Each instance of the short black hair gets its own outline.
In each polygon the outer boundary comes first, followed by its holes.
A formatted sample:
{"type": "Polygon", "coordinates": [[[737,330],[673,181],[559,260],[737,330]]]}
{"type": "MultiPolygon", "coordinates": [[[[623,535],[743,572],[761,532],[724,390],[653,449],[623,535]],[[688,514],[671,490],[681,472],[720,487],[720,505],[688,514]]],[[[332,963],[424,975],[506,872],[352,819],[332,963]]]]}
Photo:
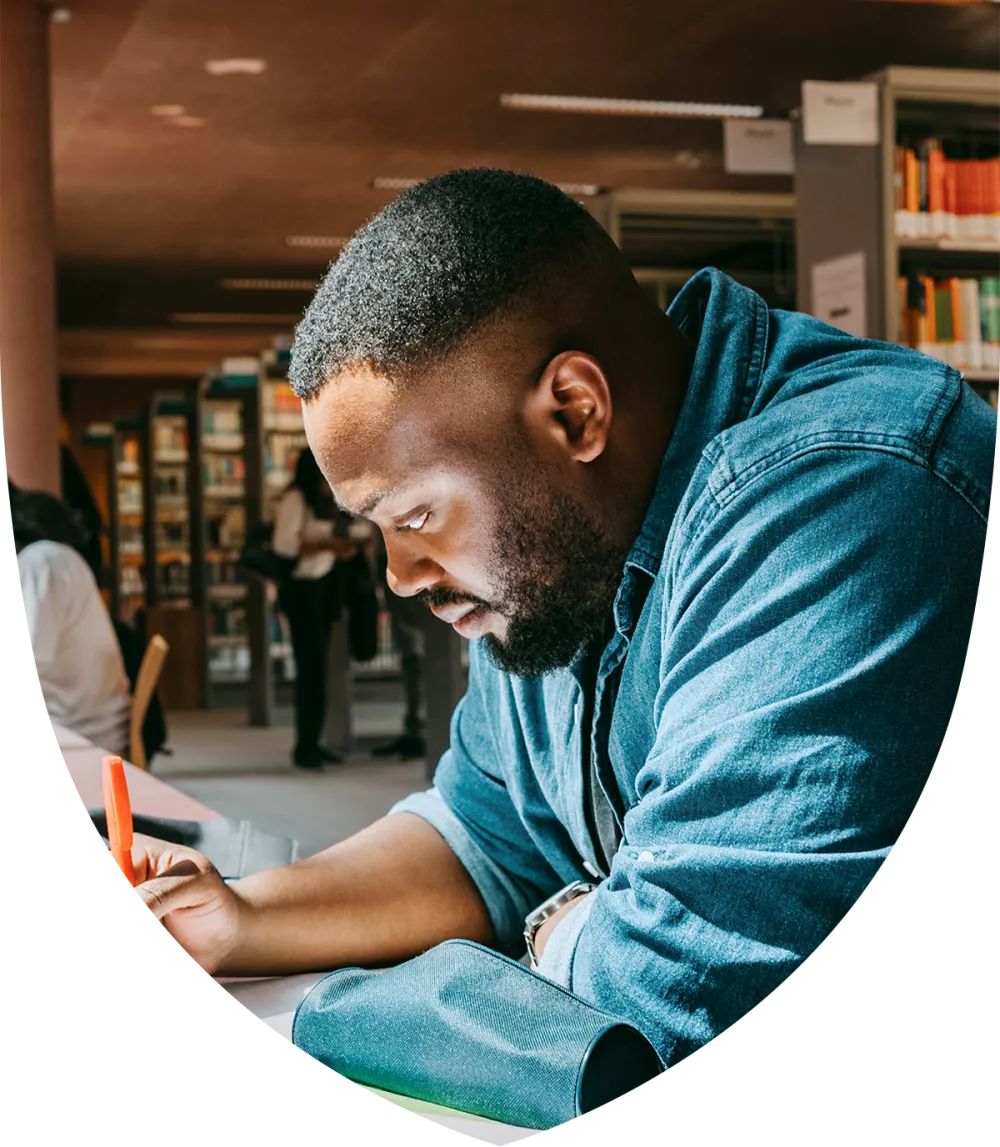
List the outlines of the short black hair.
{"type": "Polygon", "coordinates": [[[366,366],[391,378],[444,357],[489,321],[535,290],[551,288],[560,278],[601,258],[614,248],[609,236],[585,208],[552,184],[535,177],[502,170],[472,169],[449,172],[417,185],[391,202],[352,237],[325,277],[296,331],[289,377],[294,393],[305,399],[333,375],[349,367],[366,366]]]}
{"type": "Polygon", "coordinates": [[[47,492],[21,490],[9,484],[12,525],[16,549],[18,553],[27,546],[39,541],[53,541],[69,546],[82,553],[85,541],[84,535],[71,510],[65,503],[47,492]]]}

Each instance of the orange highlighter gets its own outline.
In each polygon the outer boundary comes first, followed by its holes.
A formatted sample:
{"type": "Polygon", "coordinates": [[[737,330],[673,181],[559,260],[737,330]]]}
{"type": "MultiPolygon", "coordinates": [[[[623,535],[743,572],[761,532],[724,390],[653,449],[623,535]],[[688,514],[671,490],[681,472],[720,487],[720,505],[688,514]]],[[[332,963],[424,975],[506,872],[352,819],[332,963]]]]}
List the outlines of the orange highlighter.
{"type": "Polygon", "coordinates": [[[133,838],[133,825],[130,801],[123,761],[120,756],[105,756],[102,761],[102,781],[109,843],[112,856],[131,885],[135,886],[135,875],[131,857],[133,838]]]}

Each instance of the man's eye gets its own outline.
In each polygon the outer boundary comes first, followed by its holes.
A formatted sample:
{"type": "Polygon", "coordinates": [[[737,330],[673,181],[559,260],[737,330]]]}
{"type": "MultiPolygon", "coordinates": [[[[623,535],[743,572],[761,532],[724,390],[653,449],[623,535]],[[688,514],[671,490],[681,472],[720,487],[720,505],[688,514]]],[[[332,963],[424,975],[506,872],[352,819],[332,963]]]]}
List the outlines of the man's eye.
{"type": "Polygon", "coordinates": [[[398,530],[419,530],[425,525],[429,517],[430,511],[425,511],[399,526],[398,530]]]}

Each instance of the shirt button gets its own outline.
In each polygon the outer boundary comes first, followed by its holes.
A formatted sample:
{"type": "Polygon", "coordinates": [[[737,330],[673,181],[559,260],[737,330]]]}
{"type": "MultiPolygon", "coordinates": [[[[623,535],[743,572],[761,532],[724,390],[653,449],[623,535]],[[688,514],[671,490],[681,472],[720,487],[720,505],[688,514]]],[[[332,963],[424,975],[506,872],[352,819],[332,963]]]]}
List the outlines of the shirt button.
{"type": "Polygon", "coordinates": [[[638,854],[637,860],[641,862],[653,862],[655,858],[651,852],[647,851],[644,851],[638,854]]]}

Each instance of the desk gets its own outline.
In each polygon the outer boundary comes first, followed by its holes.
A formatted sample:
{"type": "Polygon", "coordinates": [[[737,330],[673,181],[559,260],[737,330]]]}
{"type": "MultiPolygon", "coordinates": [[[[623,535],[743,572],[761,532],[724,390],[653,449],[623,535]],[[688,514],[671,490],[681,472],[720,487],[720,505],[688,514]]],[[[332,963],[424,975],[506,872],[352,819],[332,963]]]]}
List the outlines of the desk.
{"type": "MultiPolygon", "coordinates": [[[[313,974],[286,977],[243,979],[220,978],[218,982],[236,999],[271,1027],[290,1040],[294,1010],[306,992],[320,978],[313,974]]],[[[142,815],[191,820],[205,820],[219,817],[218,813],[146,772],[126,763],[126,772],[133,811],[142,815]]],[[[101,762],[106,752],[75,733],[53,723],[53,731],[72,779],[81,798],[88,807],[103,807],[101,762]]],[[[535,1132],[465,1115],[416,1100],[379,1092],[386,1098],[431,1120],[492,1144],[509,1144],[531,1135],[535,1132]]]]}

